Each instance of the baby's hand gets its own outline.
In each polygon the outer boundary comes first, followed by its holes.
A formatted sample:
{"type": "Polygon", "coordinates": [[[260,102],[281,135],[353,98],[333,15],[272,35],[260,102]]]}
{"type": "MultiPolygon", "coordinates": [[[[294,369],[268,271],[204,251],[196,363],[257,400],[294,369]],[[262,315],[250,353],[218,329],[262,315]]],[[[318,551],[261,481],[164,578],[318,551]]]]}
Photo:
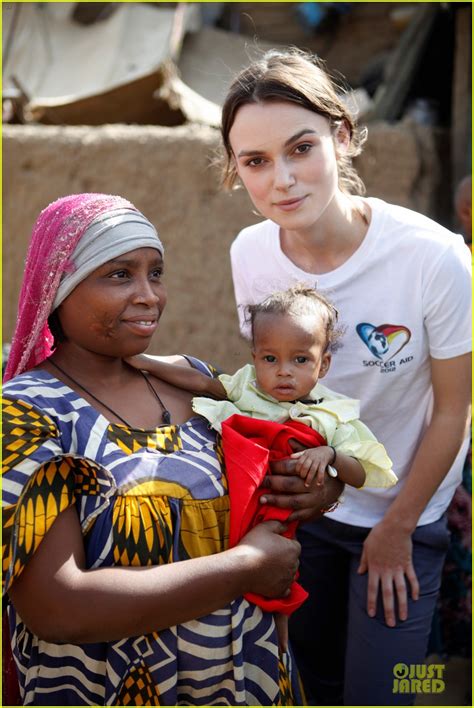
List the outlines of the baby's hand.
{"type": "Polygon", "coordinates": [[[291,458],[296,459],[296,470],[300,477],[305,479],[305,486],[309,487],[316,476],[316,485],[321,487],[324,483],[324,479],[325,471],[329,463],[333,460],[334,452],[332,448],[328,446],[319,446],[321,447],[312,448],[291,454],[291,458]]]}

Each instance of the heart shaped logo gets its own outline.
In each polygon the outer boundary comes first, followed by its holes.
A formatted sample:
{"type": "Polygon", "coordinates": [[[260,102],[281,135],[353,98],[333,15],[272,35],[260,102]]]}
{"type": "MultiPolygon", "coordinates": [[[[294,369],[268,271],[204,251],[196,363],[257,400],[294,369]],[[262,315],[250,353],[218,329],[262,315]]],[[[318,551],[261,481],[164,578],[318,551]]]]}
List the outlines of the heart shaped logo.
{"type": "Polygon", "coordinates": [[[401,325],[383,324],[376,326],[369,323],[361,323],[356,326],[356,331],[369,350],[374,356],[383,361],[395,356],[409,341],[411,337],[411,331],[406,327],[401,325]]]}

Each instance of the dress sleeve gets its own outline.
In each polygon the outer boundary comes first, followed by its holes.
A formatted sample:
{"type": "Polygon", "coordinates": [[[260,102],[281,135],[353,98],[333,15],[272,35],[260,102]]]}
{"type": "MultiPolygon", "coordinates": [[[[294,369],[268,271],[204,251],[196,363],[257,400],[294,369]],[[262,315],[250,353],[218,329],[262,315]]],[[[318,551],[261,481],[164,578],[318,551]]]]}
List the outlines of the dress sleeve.
{"type": "Polygon", "coordinates": [[[21,573],[60,513],[77,502],[82,531],[86,532],[114,490],[113,480],[107,471],[92,461],[64,451],[61,445],[60,431],[52,418],[29,403],[18,399],[2,398],[3,427],[2,432],[2,480],[3,496],[2,501],[3,523],[2,550],[2,575],[3,593],[7,592],[14,581],[21,573]]]}
{"type": "Polygon", "coordinates": [[[197,358],[186,354],[182,356],[190,363],[191,367],[197,370],[207,376],[211,378],[218,378],[220,371],[217,367],[207,362],[205,362],[197,358]]]}

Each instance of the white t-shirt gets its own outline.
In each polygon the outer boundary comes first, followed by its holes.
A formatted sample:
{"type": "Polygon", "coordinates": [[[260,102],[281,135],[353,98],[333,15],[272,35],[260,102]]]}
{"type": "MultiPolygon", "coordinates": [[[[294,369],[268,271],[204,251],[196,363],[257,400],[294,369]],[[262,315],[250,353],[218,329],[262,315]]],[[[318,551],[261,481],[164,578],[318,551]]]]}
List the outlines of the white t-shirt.
{"type": "MultiPolygon", "coordinates": [[[[370,197],[372,217],[366,236],[357,251],[337,269],[320,275],[309,274],[298,268],[281,250],[278,225],[268,220],[242,230],[230,247],[235,292],[242,332],[248,335],[243,307],[261,301],[270,293],[301,283],[316,287],[327,295],[339,310],[341,323],[346,329],[339,348],[333,356],[330,369],[323,383],[343,394],[361,400],[361,419],[385,446],[399,480],[398,485],[386,490],[345,488],[344,501],[332,514],[330,518],[358,526],[371,527],[380,520],[400,489],[431,416],[433,398],[430,377],[430,357],[437,359],[453,358],[471,351],[471,254],[460,235],[454,234],[421,214],[370,197]]],[[[462,468],[468,445],[466,440],[446,477],[420,517],[419,526],[437,520],[446,509],[461,478],[462,468]]]]}

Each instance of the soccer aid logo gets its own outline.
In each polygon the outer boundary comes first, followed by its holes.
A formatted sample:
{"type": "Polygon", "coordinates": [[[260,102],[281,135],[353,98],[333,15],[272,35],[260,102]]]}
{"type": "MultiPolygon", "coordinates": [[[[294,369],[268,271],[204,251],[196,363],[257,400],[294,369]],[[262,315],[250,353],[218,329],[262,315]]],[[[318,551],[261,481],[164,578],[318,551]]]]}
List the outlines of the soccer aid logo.
{"type": "Polygon", "coordinates": [[[388,352],[389,346],[386,336],[382,332],[375,330],[367,337],[367,345],[370,350],[376,357],[380,358],[388,352]]]}
{"type": "MultiPolygon", "coordinates": [[[[380,362],[386,362],[393,359],[411,339],[411,333],[409,329],[403,325],[383,324],[376,326],[367,322],[363,322],[356,325],[356,331],[359,336],[373,356],[380,362]]],[[[382,367],[383,371],[387,371],[386,367],[382,367]]]]}

